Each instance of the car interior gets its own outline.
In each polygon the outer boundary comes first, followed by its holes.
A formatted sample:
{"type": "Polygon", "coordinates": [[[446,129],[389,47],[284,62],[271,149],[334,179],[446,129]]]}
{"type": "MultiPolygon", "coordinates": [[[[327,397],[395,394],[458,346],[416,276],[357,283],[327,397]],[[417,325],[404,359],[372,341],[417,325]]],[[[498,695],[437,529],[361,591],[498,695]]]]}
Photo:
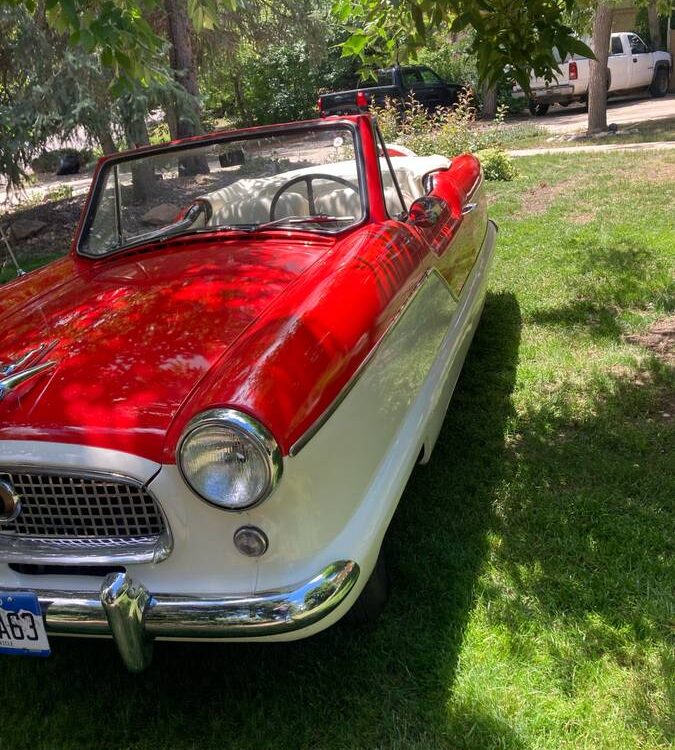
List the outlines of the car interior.
{"type": "MultiPolygon", "coordinates": [[[[211,211],[207,226],[256,223],[276,220],[291,216],[309,216],[321,214],[338,217],[352,217],[356,222],[363,216],[356,161],[350,160],[290,171],[262,178],[243,178],[219,190],[200,196],[210,205],[211,211]]],[[[438,154],[426,157],[391,156],[390,160],[407,207],[417,198],[425,194],[424,176],[434,170],[447,168],[451,162],[438,154]]],[[[401,212],[400,200],[386,160],[382,157],[381,166],[386,206],[390,215],[395,216],[401,212]]]]}

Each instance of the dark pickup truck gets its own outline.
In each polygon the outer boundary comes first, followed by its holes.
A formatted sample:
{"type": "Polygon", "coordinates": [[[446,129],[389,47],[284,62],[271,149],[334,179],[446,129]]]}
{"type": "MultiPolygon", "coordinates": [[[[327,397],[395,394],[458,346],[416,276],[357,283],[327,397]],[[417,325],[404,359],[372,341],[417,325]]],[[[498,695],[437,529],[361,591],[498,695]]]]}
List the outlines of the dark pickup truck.
{"type": "Polygon", "coordinates": [[[460,84],[446,83],[428,66],[396,66],[377,71],[377,82],[373,85],[368,82],[358,88],[352,90],[323,94],[319,100],[319,107],[323,115],[346,114],[357,111],[356,94],[361,91],[368,95],[371,104],[382,106],[388,98],[403,106],[410,101],[411,96],[431,112],[439,107],[447,107],[456,104],[459,92],[463,88],[460,84]]]}

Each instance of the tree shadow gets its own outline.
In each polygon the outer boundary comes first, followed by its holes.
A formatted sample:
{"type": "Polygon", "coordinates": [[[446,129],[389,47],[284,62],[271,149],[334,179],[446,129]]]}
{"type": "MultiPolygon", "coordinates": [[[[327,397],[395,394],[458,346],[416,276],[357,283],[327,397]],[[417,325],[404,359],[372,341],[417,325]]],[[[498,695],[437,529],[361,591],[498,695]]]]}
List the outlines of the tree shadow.
{"type": "Polygon", "coordinates": [[[505,723],[474,708],[452,703],[452,689],[465,629],[473,604],[476,579],[487,550],[486,534],[493,524],[494,488],[504,479],[507,425],[512,418],[511,396],[515,381],[521,323],[519,305],[512,294],[488,294],[483,316],[430,464],[414,471],[386,540],[393,594],[381,619],[373,628],[357,628],[341,623],[311,639],[287,644],[156,644],[154,664],[142,676],[127,675],[111,642],[54,640],[54,656],[46,662],[6,659],[0,666],[0,704],[4,706],[0,737],[16,748],[37,732],[45,747],[154,747],[431,748],[522,748],[522,743],[505,723]]]}
{"type": "Polygon", "coordinates": [[[675,495],[675,478],[672,471],[675,371],[652,356],[641,372],[630,377],[623,375],[593,385],[592,402],[585,418],[575,416],[576,405],[556,400],[554,405],[531,412],[519,421],[512,447],[519,468],[499,522],[504,541],[499,554],[516,581],[522,577],[523,567],[536,563],[539,573],[527,582],[528,590],[548,612],[564,612],[568,615],[596,611],[618,622],[647,613],[656,594],[671,582],[668,533],[672,531],[672,499],[675,495]],[[635,565],[649,564],[637,576],[635,565]],[[631,598],[631,607],[624,607],[626,598],[631,598]],[[638,614],[632,605],[641,601],[638,614]]]}
{"type": "Polygon", "coordinates": [[[540,325],[555,327],[567,330],[576,327],[583,327],[593,338],[617,340],[621,338],[623,331],[618,319],[618,309],[606,306],[600,306],[590,301],[580,300],[574,301],[557,307],[541,308],[526,316],[528,321],[540,325]]]}
{"type": "Polygon", "coordinates": [[[641,243],[631,238],[613,239],[608,246],[599,235],[583,234],[577,239],[577,246],[566,258],[564,271],[567,275],[567,288],[572,299],[558,306],[537,308],[525,316],[526,322],[563,328],[583,327],[590,336],[597,339],[621,340],[626,328],[621,324],[621,314],[627,310],[667,309],[672,307],[672,282],[670,271],[646,240],[641,243]]]}
{"type": "Polygon", "coordinates": [[[645,726],[645,743],[659,731],[665,745],[672,728],[654,701],[644,699],[660,687],[651,681],[659,669],[666,675],[669,669],[667,644],[672,610],[672,541],[675,536],[673,517],[675,434],[673,428],[675,373],[673,369],[652,356],[639,371],[601,378],[589,385],[586,406],[560,400],[520,417],[511,443],[513,474],[500,504],[496,529],[502,542],[493,553],[493,566],[501,572],[499,581],[485,583],[482,593],[491,599],[487,617],[493,627],[506,627],[524,650],[533,648],[521,634],[523,622],[559,637],[546,645],[552,655],[560,685],[574,691],[575,671],[583,660],[608,662],[632,670],[632,703],[626,719],[635,731],[645,726]],[[653,660],[661,660],[659,668],[642,671],[639,665],[649,651],[653,660]]]}

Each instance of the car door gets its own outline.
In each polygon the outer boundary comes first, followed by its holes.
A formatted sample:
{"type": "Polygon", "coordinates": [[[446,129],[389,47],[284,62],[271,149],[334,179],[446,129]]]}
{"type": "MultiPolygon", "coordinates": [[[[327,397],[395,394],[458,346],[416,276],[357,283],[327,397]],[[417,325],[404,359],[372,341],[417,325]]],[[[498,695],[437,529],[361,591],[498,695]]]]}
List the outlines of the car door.
{"type": "Polygon", "coordinates": [[[610,73],[610,82],[609,91],[615,91],[629,88],[630,86],[632,61],[629,48],[624,49],[624,44],[620,35],[613,35],[611,39],[608,60],[608,66],[610,73]]]}
{"type": "Polygon", "coordinates": [[[423,80],[418,69],[413,67],[404,67],[400,69],[401,81],[407,104],[411,95],[417,101],[426,106],[426,93],[424,89],[423,80]]]}
{"type": "Polygon", "coordinates": [[[421,66],[415,70],[415,79],[411,84],[412,91],[416,99],[423,104],[430,111],[442,106],[449,106],[454,103],[455,97],[448,87],[433,70],[425,66],[421,66]]]}
{"type": "Polygon", "coordinates": [[[653,74],[653,56],[649,51],[647,45],[635,34],[628,34],[628,42],[630,46],[631,63],[630,86],[631,89],[644,87],[648,86],[651,82],[653,74]]]}
{"type": "Polygon", "coordinates": [[[442,209],[435,224],[424,229],[425,238],[438,259],[438,268],[447,281],[454,295],[458,298],[476,261],[484,240],[487,223],[487,204],[484,190],[482,186],[480,164],[474,156],[466,154],[453,159],[449,168],[434,174],[428,199],[442,202],[442,209]]]}

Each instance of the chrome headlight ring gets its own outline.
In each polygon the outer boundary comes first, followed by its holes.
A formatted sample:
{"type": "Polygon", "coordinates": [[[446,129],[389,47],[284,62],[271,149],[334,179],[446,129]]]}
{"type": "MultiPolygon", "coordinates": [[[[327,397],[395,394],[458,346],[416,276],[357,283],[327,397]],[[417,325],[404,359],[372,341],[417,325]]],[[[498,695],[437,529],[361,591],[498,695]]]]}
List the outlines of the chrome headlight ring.
{"type": "Polygon", "coordinates": [[[284,470],[281,452],[276,441],[269,431],[257,420],[244,413],[228,408],[219,408],[206,411],[196,416],[189,422],[177,446],[176,463],[183,478],[191,489],[205,501],[221,509],[238,512],[251,509],[265,500],[275,489],[284,470]],[[196,441],[212,441],[212,453],[218,453],[217,445],[219,438],[221,442],[220,453],[228,459],[229,465],[256,463],[254,469],[259,472],[257,485],[247,502],[234,503],[224,492],[219,497],[207,487],[210,478],[205,472],[220,473],[221,477],[227,478],[228,472],[225,463],[207,459],[194,472],[194,465],[203,456],[198,451],[188,459],[187,455],[196,441]],[[237,439],[239,452],[232,453],[237,439]],[[196,473],[205,473],[201,482],[196,473]],[[226,450],[222,448],[223,444],[228,444],[226,450]]]}

